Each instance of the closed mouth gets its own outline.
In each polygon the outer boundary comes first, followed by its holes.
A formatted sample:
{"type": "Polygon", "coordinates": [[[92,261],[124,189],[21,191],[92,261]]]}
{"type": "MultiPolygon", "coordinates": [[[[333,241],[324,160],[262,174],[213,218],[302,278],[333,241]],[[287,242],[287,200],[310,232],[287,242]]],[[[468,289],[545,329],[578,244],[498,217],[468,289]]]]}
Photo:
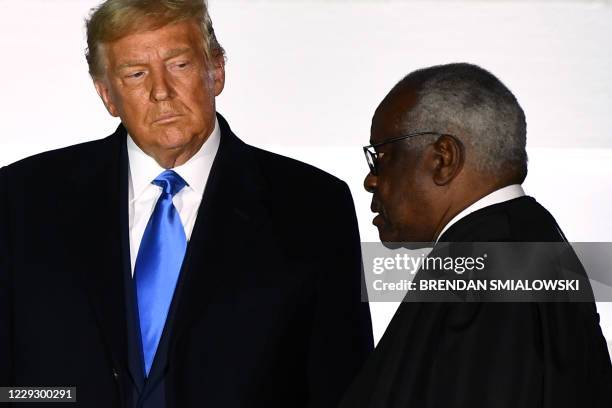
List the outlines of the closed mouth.
{"type": "Polygon", "coordinates": [[[179,114],[176,114],[174,113],[172,114],[165,114],[157,118],[153,123],[157,123],[161,122],[170,121],[179,117],[183,115],[179,114]]]}

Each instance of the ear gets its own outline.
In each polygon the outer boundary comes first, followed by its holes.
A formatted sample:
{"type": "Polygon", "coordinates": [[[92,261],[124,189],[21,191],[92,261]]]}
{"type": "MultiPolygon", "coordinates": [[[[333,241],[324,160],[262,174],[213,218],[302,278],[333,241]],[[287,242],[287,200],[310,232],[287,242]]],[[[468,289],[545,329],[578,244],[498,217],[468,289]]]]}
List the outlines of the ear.
{"type": "Polygon", "coordinates": [[[114,117],[118,117],[119,113],[117,108],[111,97],[109,87],[106,81],[98,79],[94,79],[94,85],[106,108],[110,114],[114,117]]]}
{"type": "Polygon", "coordinates": [[[433,181],[439,186],[447,185],[460,173],[463,167],[465,159],[465,150],[461,141],[450,135],[441,135],[433,145],[434,151],[433,181]]]}
{"type": "Polygon", "coordinates": [[[212,74],[214,82],[214,93],[216,97],[223,91],[225,82],[225,59],[222,53],[220,55],[214,58],[214,64],[213,69],[211,74],[212,74]]]}

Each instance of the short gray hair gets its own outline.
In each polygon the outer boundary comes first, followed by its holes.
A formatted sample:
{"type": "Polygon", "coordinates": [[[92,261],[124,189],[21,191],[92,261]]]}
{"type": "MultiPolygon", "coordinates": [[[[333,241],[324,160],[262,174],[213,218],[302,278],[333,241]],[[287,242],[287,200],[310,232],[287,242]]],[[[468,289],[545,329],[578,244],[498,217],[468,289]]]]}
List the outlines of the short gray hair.
{"type": "MultiPolygon", "coordinates": [[[[417,102],[404,119],[412,131],[435,131],[454,135],[464,143],[470,146],[475,155],[466,158],[466,164],[471,164],[479,171],[500,175],[510,174],[523,181],[527,173],[526,132],[526,122],[525,115],[515,96],[501,81],[488,71],[478,66],[466,63],[456,63],[426,68],[412,72],[396,85],[389,95],[409,89],[417,92],[417,102]]],[[[416,138],[417,143],[430,144],[436,139],[430,138],[416,138]]]]}

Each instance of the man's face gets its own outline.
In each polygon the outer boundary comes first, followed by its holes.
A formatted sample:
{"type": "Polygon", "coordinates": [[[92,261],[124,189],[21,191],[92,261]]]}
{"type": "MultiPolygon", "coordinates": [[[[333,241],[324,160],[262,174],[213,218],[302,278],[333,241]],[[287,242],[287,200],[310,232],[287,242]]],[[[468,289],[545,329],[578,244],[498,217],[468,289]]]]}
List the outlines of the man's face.
{"type": "Polygon", "coordinates": [[[196,152],[215,127],[215,97],[221,93],[224,85],[224,68],[222,55],[217,61],[207,62],[203,51],[201,33],[195,21],[184,21],[155,30],[132,34],[104,46],[106,61],[106,75],[104,79],[95,81],[96,87],[110,113],[114,116],[119,116],[137,145],[148,154],[153,157],[164,167],[173,167],[187,160],[196,152]]]}
{"type": "MultiPolygon", "coordinates": [[[[408,139],[383,145],[378,148],[379,158],[377,169],[377,175],[368,174],[364,182],[364,188],[373,194],[371,210],[379,214],[374,218],[373,223],[379,230],[379,236],[382,242],[428,242],[432,241],[435,228],[435,212],[432,205],[431,180],[428,176],[427,165],[424,154],[409,146],[412,140],[408,139]]],[[[371,135],[371,143],[376,144],[404,134],[399,126],[393,126],[394,118],[383,112],[377,112],[372,122],[371,135]]]]}

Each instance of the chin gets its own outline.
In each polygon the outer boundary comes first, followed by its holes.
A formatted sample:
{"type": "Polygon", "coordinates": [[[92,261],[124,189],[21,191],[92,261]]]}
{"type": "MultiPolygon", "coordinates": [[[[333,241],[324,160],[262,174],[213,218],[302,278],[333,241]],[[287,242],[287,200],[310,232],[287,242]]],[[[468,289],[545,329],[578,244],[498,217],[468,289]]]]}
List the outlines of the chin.
{"type": "Polygon", "coordinates": [[[385,247],[389,248],[393,248],[397,247],[398,240],[396,236],[393,232],[388,229],[384,227],[378,227],[379,233],[379,238],[385,247]]]}
{"type": "Polygon", "coordinates": [[[190,134],[181,129],[175,128],[171,128],[164,131],[162,135],[161,134],[158,140],[160,145],[167,149],[177,149],[189,144],[193,138],[188,136],[190,134]]]}
{"type": "Polygon", "coordinates": [[[429,248],[433,246],[431,242],[422,239],[416,236],[417,235],[382,227],[379,227],[379,237],[381,241],[386,248],[393,249],[401,248],[414,249],[429,248]]]}

